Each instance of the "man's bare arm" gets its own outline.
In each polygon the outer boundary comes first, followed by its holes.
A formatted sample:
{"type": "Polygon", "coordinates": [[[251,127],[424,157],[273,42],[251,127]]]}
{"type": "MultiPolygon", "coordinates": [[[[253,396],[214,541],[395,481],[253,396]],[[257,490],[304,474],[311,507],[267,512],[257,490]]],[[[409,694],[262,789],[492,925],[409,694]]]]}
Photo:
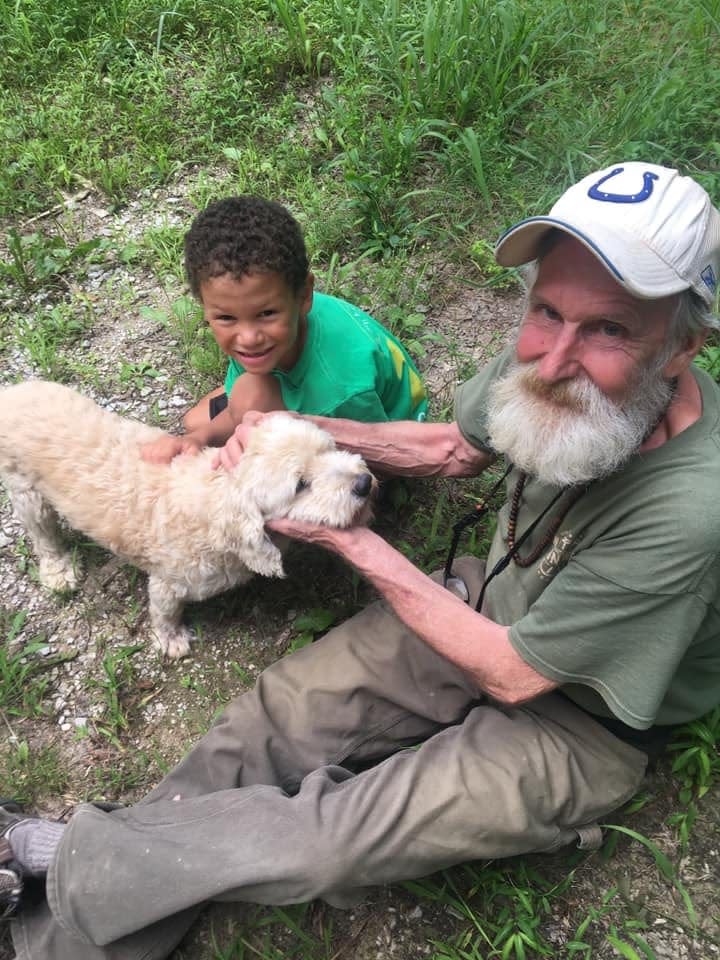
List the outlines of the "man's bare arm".
{"type": "Polygon", "coordinates": [[[331,434],[339,446],[360,454],[372,469],[379,469],[398,476],[428,477],[433,476],[475,476],[491,463],[494,457],[471,445],[462,435],[456,423],[433,423],[410,421],[395,421],[370,424],[351,420],[314,416],[306,417],[331,434]]]}
{"type": "MultiPolygon", "coordinates": [[[[476,476],[494,460],[494,456],[478,449],[465,440],[456,423],[421,423],[413,421],[399,421],[380,423],[366,423],[349,420],[307,415],[303,417],[331,433],[339,447],[361,454],[372,469],[399,476],[418,477],[443,476],[476,476]]],[[[214,466],[230,470],[239,462],[251,431],[264,417],[273,415],[253,411],[245,416],[214,461],[214,466]]]]}
{"type": "Polygon", "coordinates": [[[481,615],[419,570],[408,560],[378,535],[363,526],[342,530],[281,520],[269,523],[270,528],[290,536],[320,545],[341,555],[375,586],[391,605],[399,618],[432,648],[465,671],[482,690],[499,701],[509,704],[523,703],[553,689],[558,685],[537,672],[519,656],[510,643],[508,629],[481,615]]]}

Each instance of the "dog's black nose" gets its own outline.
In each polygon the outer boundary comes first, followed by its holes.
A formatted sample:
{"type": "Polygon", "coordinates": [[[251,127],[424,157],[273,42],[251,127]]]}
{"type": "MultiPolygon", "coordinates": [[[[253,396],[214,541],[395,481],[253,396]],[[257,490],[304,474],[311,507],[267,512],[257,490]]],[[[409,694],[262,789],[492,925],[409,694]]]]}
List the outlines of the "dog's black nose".
{"type": "Polygon", "coordinates": [[[372,474],[366,473],[357,478],[352,489],[353,494],[360,497],[367,497],[372,487],[372,474]]]}

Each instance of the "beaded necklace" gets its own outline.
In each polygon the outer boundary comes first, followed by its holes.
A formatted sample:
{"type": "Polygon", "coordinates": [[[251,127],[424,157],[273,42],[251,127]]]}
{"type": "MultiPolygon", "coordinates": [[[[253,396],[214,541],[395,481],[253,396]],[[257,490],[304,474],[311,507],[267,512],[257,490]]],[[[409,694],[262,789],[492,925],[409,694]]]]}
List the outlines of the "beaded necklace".
{"type": "Polygon", "coordinates": [[[560,525],[569,511],[588,489],[589,483],[583,486],[570,488],[570,494],[567,498],[561,510],[555,515],[542,539],[526,558],[519,555],[519,546],[516,542],[516,530],[522,492],[527,480],[526,472],[521,472],[514,490],[511,500],[508,521],[507,540],[510,553],[515,564],[522,568],[527,568],[537,561],[550,544],[560,525]]]}

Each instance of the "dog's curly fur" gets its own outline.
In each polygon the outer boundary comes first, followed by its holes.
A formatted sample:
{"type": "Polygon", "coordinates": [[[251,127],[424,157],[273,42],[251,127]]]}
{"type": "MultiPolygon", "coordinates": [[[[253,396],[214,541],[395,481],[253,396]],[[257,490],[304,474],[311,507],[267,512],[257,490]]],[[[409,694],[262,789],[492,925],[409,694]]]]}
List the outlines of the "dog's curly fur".
{"type": "Polygon", "coordinates": [[[284,576],[280,550],[264,531],[265,520],[284,517],[336,526],[368,521],[375,481],[360,457],[337,449],[330,435],[305,420],[277,414],[267,418],[253,431],[247,448],[235,470],[212,469],[213,450],[175,458],[169,466],[148,463],[140,458],[140,445],[157,437],[162,431],[101,409],[94,401],[62,385],[41,381],[28,381],[0,390],[0,470],[19,520],[24,526],[37,552],[40,581],[53,590],[76,587],[77,573],[59,534],[58,517],[148,573],[150,619],[157,647],[171,658],[188,655],[190,632],[180,624],[184,601],[204,599],[250,579],[253,572],[271,576],[284,576]]]}

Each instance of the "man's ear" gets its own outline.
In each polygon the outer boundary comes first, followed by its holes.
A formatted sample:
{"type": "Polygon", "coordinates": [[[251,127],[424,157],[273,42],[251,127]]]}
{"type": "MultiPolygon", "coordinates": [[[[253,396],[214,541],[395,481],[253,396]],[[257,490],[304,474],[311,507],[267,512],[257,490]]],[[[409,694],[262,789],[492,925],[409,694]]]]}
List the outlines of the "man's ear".
{"type": "Polygon", "coordinates": [[[665,379],[673,379],[688,369],[694,358],[699,352],[704,344],[708,333],[706,329],[698,333],[688,336],[684,344],[678,348],[671,359],[663,368],[663,375],[665,379]]]}

